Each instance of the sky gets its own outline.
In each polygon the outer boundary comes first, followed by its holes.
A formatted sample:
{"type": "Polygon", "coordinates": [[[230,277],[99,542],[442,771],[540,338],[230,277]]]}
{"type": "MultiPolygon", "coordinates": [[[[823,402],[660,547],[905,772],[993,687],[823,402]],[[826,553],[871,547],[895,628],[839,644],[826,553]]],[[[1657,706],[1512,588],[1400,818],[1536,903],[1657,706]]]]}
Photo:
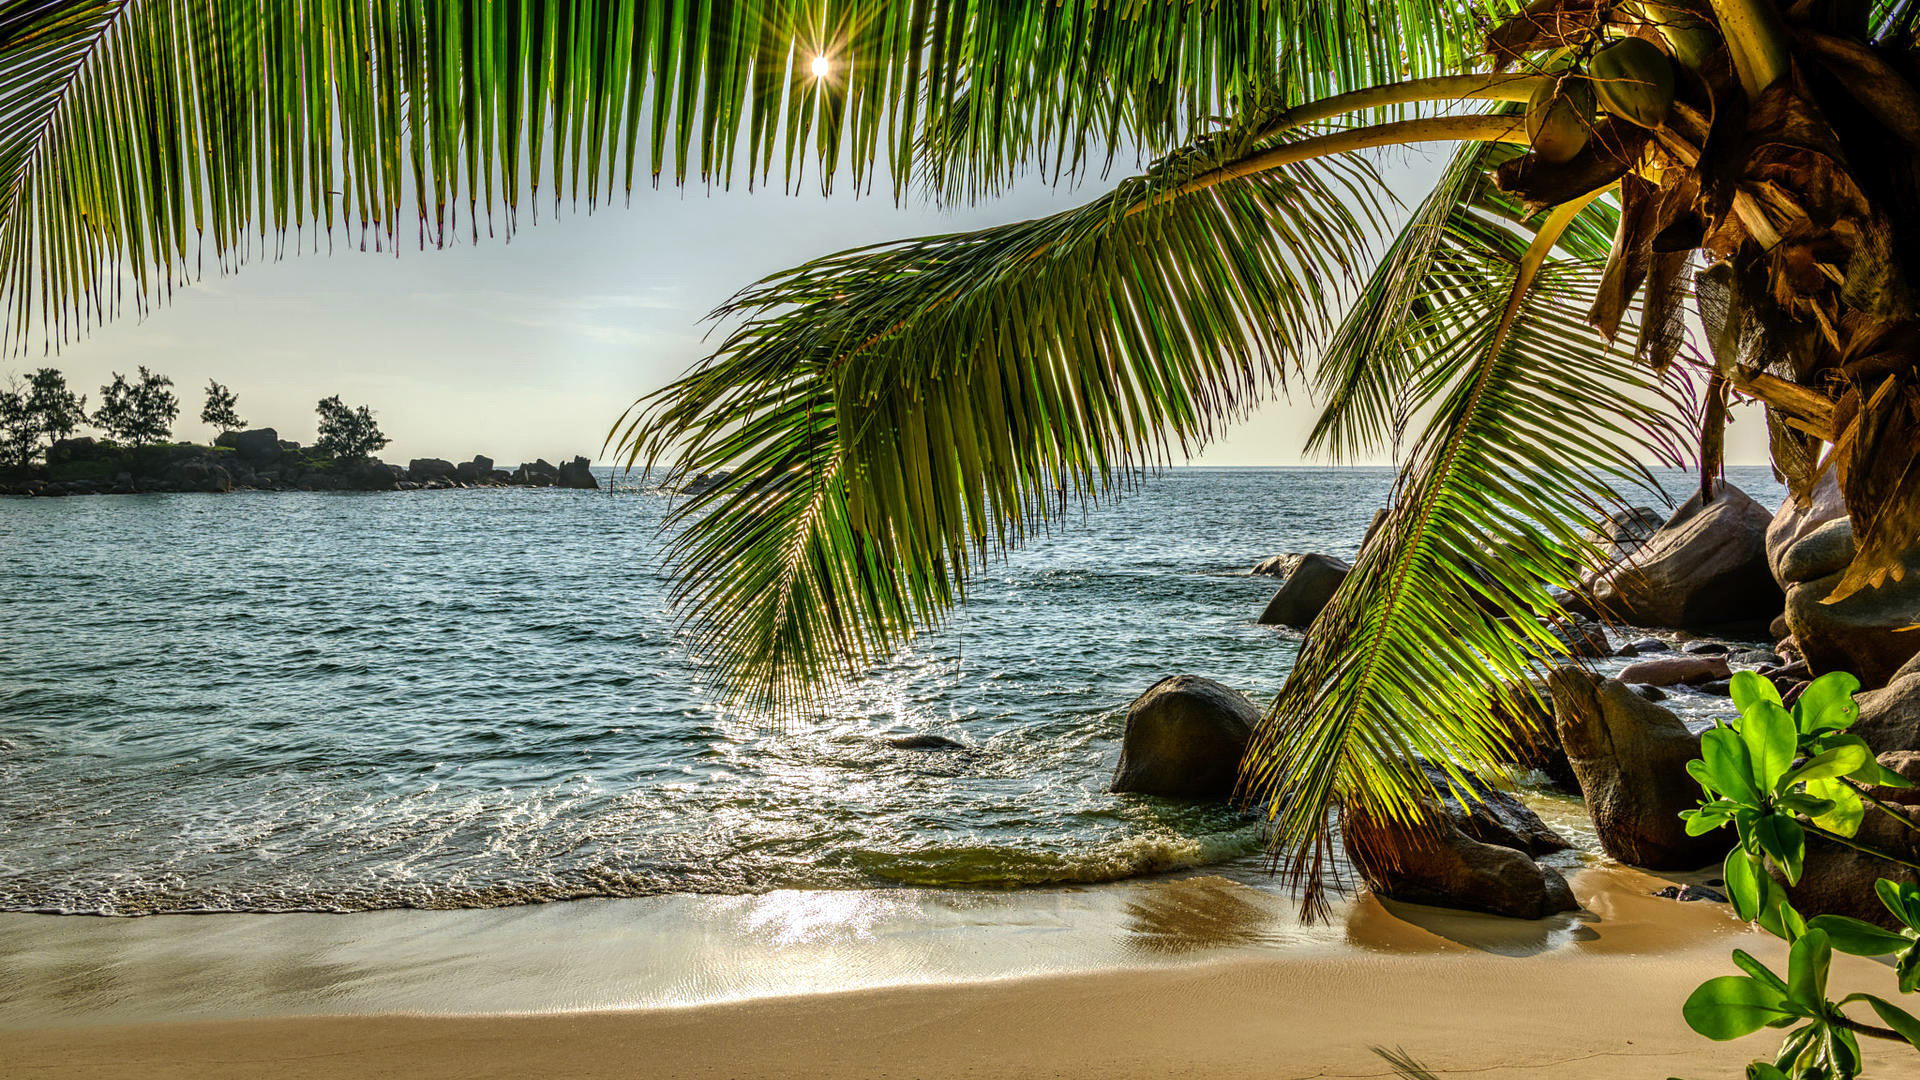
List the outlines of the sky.
{"type": "MultiPolygon", "coordinates": [[[[738,289],[771,272],[848,247],[915,235],[962,230],[1043,214],[1084,202],[1108,186],[1095,177],[1072,190],[1025,182],[997,200],[959,209],[895,204],[889,195],[822,197],[811,183],[801,192],[651,188],[636,189],[630,206],[541,217],[507,242],[495,239],[425,250],[404,242],[399,254],[363,252],[336,241],[332,255],[306,253],[206,277],[143,316],[125,315],[51,357],[17,356],[0,371],[58,365],[77,390],[92,394],[113,375],[143,365],[174,378],[182,406],[175,438],[204,442],[216,434],[197,420],[207,380],[216,378],[239,394],[239,413],[252,426],[274,426],[284,440],[313,441],[316,401],[331,394],[372,408],[391,442],[383,459],[492,457],[502,468],[541,457],[555,462],[579,454],[599,459],[606,431],[627,405],[682,373],[709,350],[707,313],[738,289]]],[[[1269,402],[1192,462],[1207,465],[1298,465],[1316,406],[1298,387],[1291,398],[1269,402]]],[[[1415,202],[1441,166],[1446,149],[1401,151],[1380,165],[1387,183],[1405,203],[1415,202]]],[[[1756,410],[1742,409],[1729,433],[1730,462],[1765,461],[1764,429],[1756,410]]]]}

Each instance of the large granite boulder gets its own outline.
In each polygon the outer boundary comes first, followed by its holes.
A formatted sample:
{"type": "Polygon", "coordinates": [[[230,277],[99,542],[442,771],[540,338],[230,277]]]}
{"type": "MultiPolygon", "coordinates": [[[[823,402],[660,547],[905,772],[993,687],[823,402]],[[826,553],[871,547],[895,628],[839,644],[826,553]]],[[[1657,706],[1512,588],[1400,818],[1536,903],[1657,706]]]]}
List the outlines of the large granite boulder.
{"type": "Polygon", "coordinates": [[[1858,693],[1855,699],[1860,708],[1859,718],[1849,731],[1865,740],[1877,753],[1920,750],[1920,658],[1897,670],[1887,685],[1879,689],[1858,693]]]}
{"type": "Polygon", "coordinates": [[[1849,671],[1869,690],[1886,685],[1896,669],[1920,652],[1920,630],[1906,630],[1920,621],[1920,545],[1907,554],[1904,578],[1857,591],[1838,603],[1826,603],[1855,554],[1852,525],[1830,470],[1803,509],[1790,499],[1784,503],[1768,528],[1767,548],[1771,571],[1786,593],[1786,626],[1813,672],[1849,671]]]}
{"type": "Polygon", "coordinates": [[[1450,823],[1471,838],[1484,843],[1511,848],[1536,856],[1567,850],[1571,845],[1516,796],[1493,786],[1477,776],[1469,775],[1466,779],[1469,790],[1464,798],[1457,792],[1445,771],[1424,761],[1421,766],[1436,794],[1440,808],[1450,823]]]}
{"type": "Polygon", "coordinates": [[[1271,576],[1283,578],[1291,575],[1305,556],[1300,553],[1288,553],[1269,557],[1255,564],[1249,574],[1256,576],[1271,576]]]}
{"type": "Polygon", "coordinates": [[[425,458],[411,460],[407,468],[408,478],[414,481],[423,483],[438,480],[452,480],[458,471],[453,463],[444,459],[425,458]]]}
{"type": "Polygon", "coordinates": [[[1352,568],[1343,560],[1317,553],[1304,555],[1274,595],[1258,620],[1261,625],[1279,625],[1305,629],[1326,606],[1352,568]]]}
{"type": "Polygon", "coordinates": [[[1179,675],[1160,680],[1129,706],[1121,754],[1109,791],[1117,793],[1138,793],[1190,799],[1222,799],[1231,795],[1237,782],[1239,767],[1261,712],[1246,696],[1211,679],[1193,675],[1179,675]]]}
{"type": "Polygon", "coordinates": [[[1784,599],[1766,562],[1766,537],[1770,513],[1732,484],[1719,481],[1712,502],[1703,502],[1698,491],[1630,556],[1592,578],[1583,586],[1580,606],[1614,621],[1648,627],[1697,628],[1744,622],[1766,623],[1779,613],[1784,599]]]}
{"type": "Polygon", "coordinates": [[[571,461],[563,464],[558,468],[557,485],[563,488],[590,490],[597,490],[600,486],[592,473],[589,460],[583,456],[577,456],[571,461]]]}
{"type": "Polygon", "coordinates": [[[1660,870],[1694,869],[1724,856],[1727,844],[1723,835],[1687,836],[1678,813],[1696,806],[1700,787],[1686,772],[1686,763],[1699,755],[1699,739],[1671,712],[1641,697],[1621,681],[1602,678],[1576,667],[1563,665],[1548,676],[1557,730],[1604,850],[1624,863],[1660,870]]]}
{"type": "Polygon", "coordinates": [[[1350,811],[1342,820],[1342,837],[1350,858],[1369,888],[1377,895],[1391,899],[1482,912],[1516,918],[1537,919],[1577,909],[1579,905],[1564,877],[1556,870],[1541,865],[1522,850],[1473,838],[1442,813],[1434,827],[1416,828],[1396,822],[1375,820],[1350,811]]]}
{"type": "Polygon", "coordinates": [[[298,443],[282,443],[274,428],[261,428],[235,432],[223,432],[217,437],[215,445],[232,448],[237,458],[255,467],[270,464],[279,459],[286,448],[298,449],[298,443]]]}

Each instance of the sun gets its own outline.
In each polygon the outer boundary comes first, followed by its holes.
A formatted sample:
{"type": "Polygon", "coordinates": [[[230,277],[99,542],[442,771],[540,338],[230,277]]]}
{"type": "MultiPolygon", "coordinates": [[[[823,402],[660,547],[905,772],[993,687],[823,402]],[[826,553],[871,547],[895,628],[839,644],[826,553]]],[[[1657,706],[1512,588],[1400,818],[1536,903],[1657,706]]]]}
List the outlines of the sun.
{"type": "Polygon", "coordinates": [[[811,62],[811,73],[817,79],[824,79],[830,74],[832,66],[829,58],[825,55],[816,55],[811,62]]]}

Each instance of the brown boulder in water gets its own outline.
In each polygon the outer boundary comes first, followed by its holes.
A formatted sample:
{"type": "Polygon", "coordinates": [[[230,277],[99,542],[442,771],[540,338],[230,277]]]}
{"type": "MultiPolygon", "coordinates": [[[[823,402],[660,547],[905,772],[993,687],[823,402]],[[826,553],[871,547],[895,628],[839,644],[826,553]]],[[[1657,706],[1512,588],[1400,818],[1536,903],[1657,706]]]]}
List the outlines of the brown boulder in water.
{"type": "Polygon", "coordinates": [[[1780,612],[1784,600],[1766,561],[1766,536],[1771,514],[1734,485],[1719,481],[1712,502],[1704,504],[1698,491],[1631,555],[1588,581],[1576,603],[1613,621],[1648,627],[1695,628],[1756,621],[1764,624],[1780,612]]]}

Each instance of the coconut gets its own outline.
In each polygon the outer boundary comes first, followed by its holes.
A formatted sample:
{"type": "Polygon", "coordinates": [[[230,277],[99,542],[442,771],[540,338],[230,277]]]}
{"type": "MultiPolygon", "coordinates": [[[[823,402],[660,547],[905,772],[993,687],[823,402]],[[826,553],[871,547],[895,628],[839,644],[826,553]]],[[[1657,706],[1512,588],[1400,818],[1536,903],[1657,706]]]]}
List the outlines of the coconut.
{"type": "Polygon", "coordinates": [[[1579,154],[1589,139],[1595,105],[1595,95],[1587,81],[1577,76],[1564,76],[1543,84],[1532,95],[1527,113],[1528,136],[1534,153],[1548,163],[1564,163],[1579,154]]]}
{"type": "Polygon", "coordinates": [[[1612,42],[1595,53],[1589,64],[1589,73],[1601,108],[1610,114],[1645,128],[1654,128],[1663,123],[1673,104],[1675,93],[1675,78],[1671,60],[1657,45],[1643,38],[1629,37],[1612,42]]]}

